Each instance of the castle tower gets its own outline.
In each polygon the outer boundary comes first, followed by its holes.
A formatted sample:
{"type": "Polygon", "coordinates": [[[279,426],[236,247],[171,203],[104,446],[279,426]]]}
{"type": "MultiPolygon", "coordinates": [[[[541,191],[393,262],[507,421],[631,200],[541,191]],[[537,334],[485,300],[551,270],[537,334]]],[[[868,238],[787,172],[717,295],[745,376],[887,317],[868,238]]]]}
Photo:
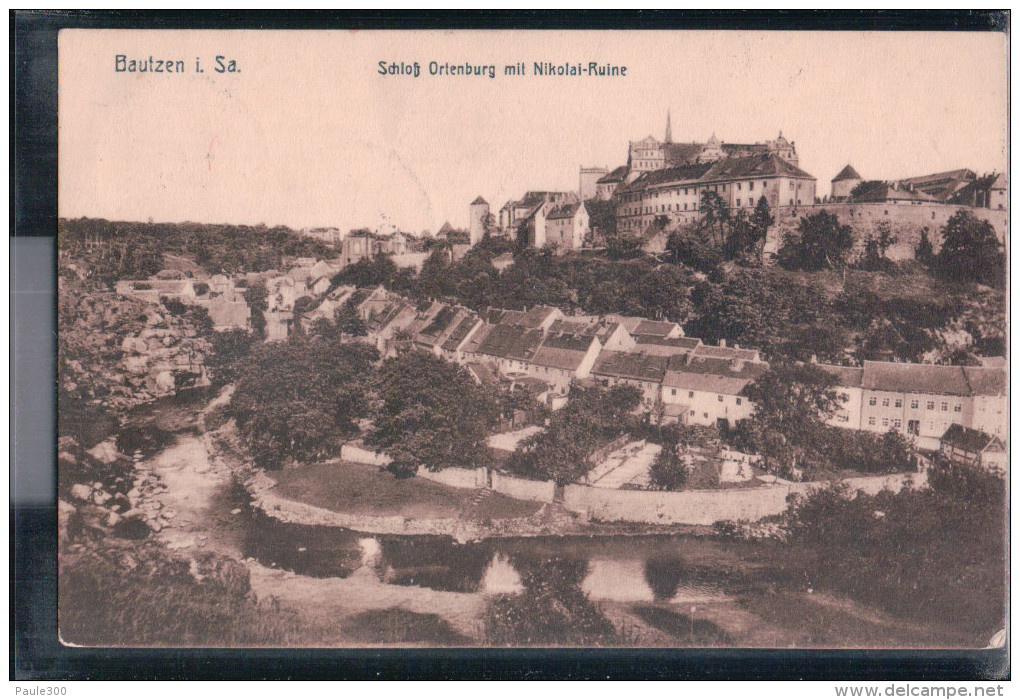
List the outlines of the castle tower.
{"type": "Polygon", "coordinates": [[[846,201],[853,189],[863,181],[861,177],[849,163],[835,176],[831,182],[831,199],[834,201],[846,201]]]}
{"type": "Polygon", "coordinates": [[[597,187],[597,181],[609,172],[607,168],[580,166],[579,187],[578,193],[582,202],[596,197],[597,187]]]}
{"type": "Polygon", "coordinates": [[[670,110],[667,110],[667,117],[665,135],[664,143],[668,144],[672,144],[671,127],[671,119],[670,110]]]}
{"type": "Polygon", "coordinates": [[[472,247],[483,239],[486,231],[487,222],[489,215],[489,204],[480,195],[469,205],[469,242],[472,247]]]}

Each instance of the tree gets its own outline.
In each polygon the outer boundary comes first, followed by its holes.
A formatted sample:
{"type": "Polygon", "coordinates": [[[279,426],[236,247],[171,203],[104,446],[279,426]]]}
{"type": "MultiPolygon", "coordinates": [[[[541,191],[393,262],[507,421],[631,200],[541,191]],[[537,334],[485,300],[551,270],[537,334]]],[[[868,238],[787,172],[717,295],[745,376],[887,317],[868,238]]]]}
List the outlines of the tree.
{"type": "Polygon", "coordinates": [[[249,356],[257,341],[257,337],[246,330],[240,329],[234,329],[220,332],[214,332],[210,338],[211,348],[205,359],[206,367],[211,374],[214,382],[218,384],[227,384],[236,381],[242,362],[249,356]]]}
{"type": "Polygon", "coordinates": [[[919,242],[915,250],[915,257],[922,265],[929,266],[933,264],[935,256],[934,255],[933,246],[929,237],[929,228],[926,226],[921,229],[919,242]]]}
{"type": "Polygon", "coordinates": [[[674,442],[663,444],[662,449],[653,462],[649,470],[649,482],[659,490],[680,490],[686,482],[688,477],[686,466],[679,452],[679,444],[674,442]]]}
{"type": "Polygon", "coordinates": [[[971,211],[961,209],[948,220],[942,231],[943,244],[935,260],[938,271],[946,278],[959,282],[971,280],[997,287],[1002,287],[1005,279],[1005,257],[1001,250],[993,226],[988,222],[977,219],[971,211]]]}
{"type": "Polygon", "coordinates": [[[699,223],[702,232],[714,236],[714,242],[719,249],[724,245],[726,227],[730,220],[729,208],[718,193],[707,188],[702,190],[700,200],[701,217],[699,223]]]}
{"type": "Polygon", "coordinates": [[[393,460],[389,468],[399,475],[411,475],[420,467],[435,471],[452,466],[479,466],[488,462],[488,451],[485,441],[489,428],[498,418],[498,408],[493,396],[486,390],[476,384],[464,369],[428,353],[416,351],[386,361],[381,368],[380,396],[382,403],[375,429],[368,437],[368,442],[386,452],[393,460]]]}
{"type": "Polygon", "coordinates": [[[349,303],[345,303],[342,307],[338,308],[334,311],[334,321],[337,331],[342,335],[347,335],[359,337],[367,336],[367,327],[364,321],[353,306],[349,303]]]}
{"type": "Polygon", "coordinates": [[[779,252],[779,261],[785,268],[812,271],[830,269],[842,266],[845,256],[853,246],[852,226],[840,224],[837,216],[822,210],[816,214],[800,219],[797,234],[789,237],[779,252]]]}
{"type": "Polygon", "coordinates": [[[282,343],[262,344],[239,363],[236,388],[229,407],[256,466],[270,469],[282,467],[286,461],[318,460],[336,455],[343,441],[358,433],[358,420],[366,416],[369,408],[367,391],[372,374],[372,364],[378,357],[374,348],[364,344],[337,345],[315,336],[297,335],[282,343]]]}
{"type": "Polygon", "coordinates": [[[596,466],[592,458],[597,449],[623,434],[632,420],[631,412],[640,405],[641,392],[633,386],[616,386],[607,391],[597,387],[583,387],[575,385],[571,387],[568,405],[554,414],[547,429],[523,441],[505,464],[505,468],[526,478],[539,479],[553,479],[560,485],[575,482],[596,466]]]}
{"type": "Polygon", "coordinates": [[[375,287],[381,285],[391,288],[394,278],[398,276],[398,268],[389,255],[378,254],[374,256],[362,258],[348,266],[332,278],[331,282],[333,286],[352,285],[359,287],[375,287]]]}
{"type": "Polygon", "coordinates": [[[268,291],[263,280],[257,280],[247,287],[244,292],[244,298],[250,310],[250,319],[252,328],[258,337],[264,339],[266,330],[266,320],[264,315],[268,308],[268,291]]]}

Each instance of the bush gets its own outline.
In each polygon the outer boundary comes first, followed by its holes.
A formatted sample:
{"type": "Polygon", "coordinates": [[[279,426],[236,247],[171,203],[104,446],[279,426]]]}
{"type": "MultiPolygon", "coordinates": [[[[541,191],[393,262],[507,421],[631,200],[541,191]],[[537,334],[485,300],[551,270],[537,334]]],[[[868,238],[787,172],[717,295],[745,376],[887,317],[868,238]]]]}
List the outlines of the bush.
{"type": "Polygon", "coordinates": [[[248,573],[244,565],[208,554],[198,565],[208,573],[202,581],[197,581],[190,571],[191,561],[170,555],[154,544],[93,549],[72,560],[66,560],[60,565],[58,614],[61,639],[65,642],[88,646],[283,646],[297,641],[299,628],[294,619],[275,611],[259,609],[248,597],[248,573]]]}

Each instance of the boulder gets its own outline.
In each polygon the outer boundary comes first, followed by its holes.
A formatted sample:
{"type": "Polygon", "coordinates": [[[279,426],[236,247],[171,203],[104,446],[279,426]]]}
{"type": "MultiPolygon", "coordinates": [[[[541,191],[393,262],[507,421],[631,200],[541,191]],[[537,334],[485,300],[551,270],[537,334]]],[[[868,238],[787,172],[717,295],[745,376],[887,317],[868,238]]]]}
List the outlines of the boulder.
{"type": "MultiPolygon", "coordinates": [[[[126,459],[126,456],[118,451],[113,440],[108,440],[98,444],[86,453],[104,464],[111,464],[119,459],[126,459]]],[[[99,489],[103,486],[100,484],[99,489]]]]}
{"type": "Polygon", "coordinates": [[[88,502],[92,495],[92,490],[90,486],[83,484],[74,484],[71,488],[71,496],[75,499],[84,502],[88,502]]]}
{"type": "Polygon", "coordinates": [[[156,377],[156,386],[158,390],[165,392],[172,392],[175,387],[175,380],[173,374],[168,371],[162,371],[156,377]]]}

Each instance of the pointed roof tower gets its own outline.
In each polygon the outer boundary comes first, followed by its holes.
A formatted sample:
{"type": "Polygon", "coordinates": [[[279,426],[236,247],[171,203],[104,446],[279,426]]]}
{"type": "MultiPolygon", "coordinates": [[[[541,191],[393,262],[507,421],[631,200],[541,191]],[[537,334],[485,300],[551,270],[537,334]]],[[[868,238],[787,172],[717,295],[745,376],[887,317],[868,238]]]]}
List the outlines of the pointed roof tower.
{"type": "Polygon", "coordinates": [[[478,205],[488,205],[487,201],[480,195],[475,199],[475,200],[471,202],[471,206],[478,205]]]}
{"type": "Polygon", "coordinates": [[[672,144],[671,127],[671,117],[670,110],[667,110],[667,117],[665,135],[665,139],[664,143],[668,144],[672,144]]]}
{"type": "Polygon", "coordinates": [[[850,164],[848,164],[831,180],[834,182],[844,180],[861,180],[862,178],[850,164]]]}

